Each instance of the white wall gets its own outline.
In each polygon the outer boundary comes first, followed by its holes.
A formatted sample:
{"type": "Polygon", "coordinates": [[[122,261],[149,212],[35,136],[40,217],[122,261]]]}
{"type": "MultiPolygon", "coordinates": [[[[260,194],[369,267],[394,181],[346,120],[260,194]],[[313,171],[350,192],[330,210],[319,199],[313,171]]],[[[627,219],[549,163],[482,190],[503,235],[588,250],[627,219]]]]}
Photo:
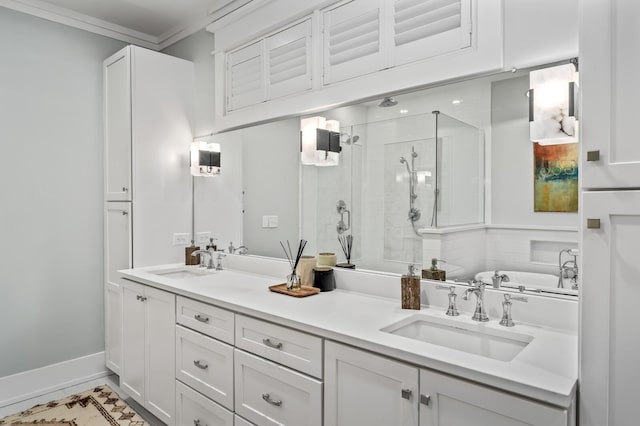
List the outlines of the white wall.
{"type": "Polygon", "coordinates": [[[102,351],[104,347],[103,328],[103,210],[102,61],[125,45],[120,42],[46,21],[0,7],[0,50],[2,57],[0,68],[0,193],[3,199],[0,211],[0,350],[0,377],[102,351]]]}

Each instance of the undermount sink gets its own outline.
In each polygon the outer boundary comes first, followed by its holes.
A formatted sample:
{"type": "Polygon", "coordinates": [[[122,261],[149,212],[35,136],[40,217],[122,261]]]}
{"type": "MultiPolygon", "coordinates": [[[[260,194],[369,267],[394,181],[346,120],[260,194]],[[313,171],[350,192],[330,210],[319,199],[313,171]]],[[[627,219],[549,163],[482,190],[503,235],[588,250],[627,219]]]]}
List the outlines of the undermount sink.
{"type": "Polygon", "coordinates": [[[151,272],[152,274],[168,278],[175,279],[184,279],[198,277],[206,276],[211,274],[211,272],[205,272],[204,270],[200,270],[181,268],[183,269],[174,269],[155,271],[151,272]]]}
{"type": "Polygon", "coordinates": [[[449,348],[502,361],[510,361],[516,356],[533,340],[533,336],[505,330],[488,329],[479,324],[478,325],[462,323],[458,323],[454,320],[447,320],[422,316],[413,316],[380,330],[384,332],[449,348]]]}

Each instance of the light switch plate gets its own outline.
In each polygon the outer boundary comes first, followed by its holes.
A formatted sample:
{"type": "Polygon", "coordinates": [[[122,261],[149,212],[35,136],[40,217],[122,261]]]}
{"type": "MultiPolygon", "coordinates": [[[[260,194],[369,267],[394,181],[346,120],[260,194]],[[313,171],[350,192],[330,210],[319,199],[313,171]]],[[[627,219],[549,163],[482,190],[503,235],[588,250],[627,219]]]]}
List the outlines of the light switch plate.
{"type": "Polygon", "coordinates": [[[262,228],[269,228],[269,216],[262,216],[262,228]]]}
{"type": "Polygon", "coordinates": [[[203,232],[197,232],[196,235],[196,244],[208,244],[209,240],[212,236],[212,235],[210,231],[205,231],[203,232]]]}
{"type": "Polygon", "coordinates": [[[278,216],[269,216],[269,228],[277,228],[278,226],[278,216]]]}
{"type": "Polygon", "coordinates": [[[175,246],[184,245],[188,245],[190,242],[189,234],[187,233],[174,233],[173,236],[173,245],[175,246]]]}

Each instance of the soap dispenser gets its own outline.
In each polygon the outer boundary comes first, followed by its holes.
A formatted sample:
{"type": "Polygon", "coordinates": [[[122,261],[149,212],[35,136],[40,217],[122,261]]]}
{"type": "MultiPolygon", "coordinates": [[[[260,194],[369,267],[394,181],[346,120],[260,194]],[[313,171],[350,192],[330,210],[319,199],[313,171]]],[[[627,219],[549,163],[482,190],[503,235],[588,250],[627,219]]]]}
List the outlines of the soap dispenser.
{"type": "Polygon", "coordinates": [[[435,258],[431,258],[431,267],[428,269],[422,269],[422,278],[429,279],[433,280],[446,281],[446,271],[438,268],[438,262],[443,262],[445,261],[435,258]]]}
{"type": "Polygon", "coordinates": [[[197,256],[192,256],[191,254],[196,251],[200,249],[200,247],[195,245],[193,238],[191,241],[191,245],[187,247],[185,247],[185,265],[198,265],[200,262],[200,254],[195,255],[197,256]]]}
{"type": "Polygon", "coordinates": [[[401,293],[402,309],[420,310],[420,277],[415,274],[415,266],[411,263],[408,268],[408,274],[401,277],[401,293]]]}
{"type": "Polygon", "coordinates": [[[206,247],[206,251],[207,250],[217,251],[217,245],[213,242],[218,238],[209,238],[209,243],[206,247]]]}

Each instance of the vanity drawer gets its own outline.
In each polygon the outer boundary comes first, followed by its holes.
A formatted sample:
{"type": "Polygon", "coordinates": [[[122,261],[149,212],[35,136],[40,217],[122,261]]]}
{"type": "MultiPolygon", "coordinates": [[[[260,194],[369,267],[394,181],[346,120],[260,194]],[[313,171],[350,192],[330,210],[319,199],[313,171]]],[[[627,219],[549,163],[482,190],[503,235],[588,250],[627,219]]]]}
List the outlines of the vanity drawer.
{"type": "Polygon", "coordinates": [[[235,354],[235,387],[236,413],[256,424],[263,425],[322,426],[322,382],[269,361],[236,349],[235,354]]]}
{"type": "Polygon", "coordinates": [[[234,414],[234,426],[254,426],[254,424],[249,422],[236,414],[235,416],[234,414]]]}
{"type": "Polygon", "coordinates": [[[176,324],[176,378],[216,402],[233,411],[233,347],[176,324]]]}
{"type": "Polygon", "coordinates": [[[177,312],[176,319],[177,323],[233,345],[234,343],[234,313],[220,308],[190,299],[179,296],[177,298],[177,312]]]}
{"type": "Polygon", "coordinates": [[[196,425],[205,426],[234,426],[234,417],[233,413],[182,383],[176,380],[176,426],[196,425]]]}
{"type": "Polygon", "coordinates": [[[322,378],[322,338],[240,315],[236,315],[236,342],[235,346],[318,378],[322,378]]]}

